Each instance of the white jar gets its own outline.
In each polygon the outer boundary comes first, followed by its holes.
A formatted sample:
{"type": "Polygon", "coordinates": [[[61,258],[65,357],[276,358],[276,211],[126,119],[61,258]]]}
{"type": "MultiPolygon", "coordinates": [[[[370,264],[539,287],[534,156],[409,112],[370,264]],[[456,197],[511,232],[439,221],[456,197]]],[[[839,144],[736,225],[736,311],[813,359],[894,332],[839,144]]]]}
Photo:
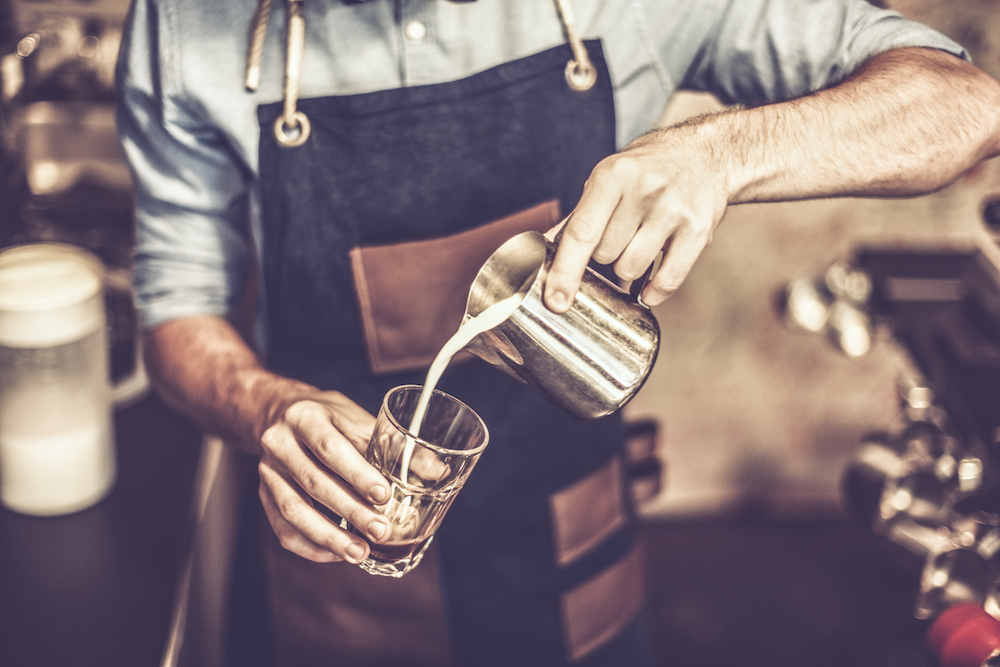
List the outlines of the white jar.
{"type": "Polygon", "coordinates": [[[104,269],[99,259],[83,249],[61,244],[43,243],[12,247],[0,253],[0,501],[11,510],[31,515],[55,515],[76,512],[97,503],[112,489],[116,474],[107,337],[103,291],[104,269]]]}

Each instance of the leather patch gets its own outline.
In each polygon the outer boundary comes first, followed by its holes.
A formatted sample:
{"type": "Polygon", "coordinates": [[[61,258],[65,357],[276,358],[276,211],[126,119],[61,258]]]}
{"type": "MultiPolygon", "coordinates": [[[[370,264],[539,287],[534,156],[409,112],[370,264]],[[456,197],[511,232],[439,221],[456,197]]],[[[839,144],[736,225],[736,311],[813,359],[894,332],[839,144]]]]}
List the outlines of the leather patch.
{"type": "Polygon", "coordinates": [[[618,456],[582,479],[552,495],[550,499],[550,510],[552,519],[555,561],[560,566],[564,566],[589,551],[625,525],[627,519],[622,484],[622,464],[618,456]]]}
{"type": "Polygon", "coordinates": [[[446,237],[388,245],[355,248],[349,253],[371,370],[377,374],[428,367],[439,350],[461,324],[471,285],[482,266],[498,247],[514,235],[527,231],[545,232],[559,222],[559,203],[553,200],[479,227],[446,237]]]}
{"type": "Polygon", "coordinates": [[[636,616],[643,607],[643,568],[642,551],[635,545],[626,556],[602,572],[563,595],[561,601],[561,610],[565,643],[568,657],[572,660],[581,659],[619,634],[636,616]]]}

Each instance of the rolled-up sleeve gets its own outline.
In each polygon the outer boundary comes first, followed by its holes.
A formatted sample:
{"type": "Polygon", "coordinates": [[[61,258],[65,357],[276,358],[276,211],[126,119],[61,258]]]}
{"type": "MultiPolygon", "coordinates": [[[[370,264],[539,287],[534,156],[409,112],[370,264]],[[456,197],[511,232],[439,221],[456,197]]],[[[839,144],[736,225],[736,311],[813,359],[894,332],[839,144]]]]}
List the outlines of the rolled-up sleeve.
{"type": "Polygon", "coordinates": [[[913,46],[941,49],[968,60],[968,55],[962,47],[939,33],[917,23],[906,20],[896,12],[879,9],[861,0],[731,0],[716,3],[719,9],[710,25],[703,25],[706,38],[682,81],[682,87],[712,93],[725,103],[758,104],[797,97],[829,86],[847,77],[872,56],[892,49],[913,46]]]}
{"type": "Polygon", "coordinates": [[[176,24],[169,11],[161,11],[153,0],[136,0],[128,18],[117,70],[118,102],[117,114],[119,138],[136,181],[136,214],[135,285],[137,303],[145,327],[152,328],[175,318],[208,314],[224,316],[235,308],[244,291],[250,258],[248,208],[250,173],[228,146],[224,134],[200,115],[197,103],[185,97],[175,46],[172,42],[176,24]]]}

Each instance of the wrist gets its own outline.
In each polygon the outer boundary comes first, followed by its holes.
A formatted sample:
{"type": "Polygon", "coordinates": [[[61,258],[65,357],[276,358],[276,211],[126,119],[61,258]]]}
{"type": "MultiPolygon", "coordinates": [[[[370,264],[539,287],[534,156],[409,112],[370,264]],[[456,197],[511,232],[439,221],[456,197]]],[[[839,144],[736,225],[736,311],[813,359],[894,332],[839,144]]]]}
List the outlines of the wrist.
{"type": "Polygon", "coordinates": [[[298,401],[313,398],[320,392],[316,387],[303,382],[278,375],[264,369],[260,369],[247,375],[241,384],[246,398],[245,404],[251,406],[251,414],[247,420],[252,430],[250,436],[255,447],[258,446],[263,433],[282,418],[287,408],[298,401]]]}
{"type": "Polygon", "coordinates": [[[746,137],[746,131],[744,118],[745,110],[729,109],[699,117],[681,126],[689,133],[687,140],[700,157],[708,174],[714,175],[719,184],[719,197],[724,199],[723,206],[742,202],[745,192],[749,190],[757,177],[752,168],[751,147],[746,137]]]}

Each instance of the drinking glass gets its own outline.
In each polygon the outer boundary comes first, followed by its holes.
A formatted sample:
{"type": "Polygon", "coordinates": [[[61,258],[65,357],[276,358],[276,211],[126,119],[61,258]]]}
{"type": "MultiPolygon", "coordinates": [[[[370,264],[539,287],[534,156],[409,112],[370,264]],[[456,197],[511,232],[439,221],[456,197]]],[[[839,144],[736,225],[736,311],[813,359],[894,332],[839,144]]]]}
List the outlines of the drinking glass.
{"type": "MultiPolygon", "coordinates": [[[[384,398],[365,457],[391,482],[390,500],[377,507],[389,520],[390,536],[384,543],[371,545],[370,557],[359,565],[372,574],[400,577],[418,564],[452,502],[465,483],[488,442],[488,431],[480,417],[461,401],[437,389],[432,392],[421,424],[412,424],[422,389],[416,385],[403,385],[390,390],[384,398]]],[[[340,526],[359,534],[345,519],[340,526]]]]}

